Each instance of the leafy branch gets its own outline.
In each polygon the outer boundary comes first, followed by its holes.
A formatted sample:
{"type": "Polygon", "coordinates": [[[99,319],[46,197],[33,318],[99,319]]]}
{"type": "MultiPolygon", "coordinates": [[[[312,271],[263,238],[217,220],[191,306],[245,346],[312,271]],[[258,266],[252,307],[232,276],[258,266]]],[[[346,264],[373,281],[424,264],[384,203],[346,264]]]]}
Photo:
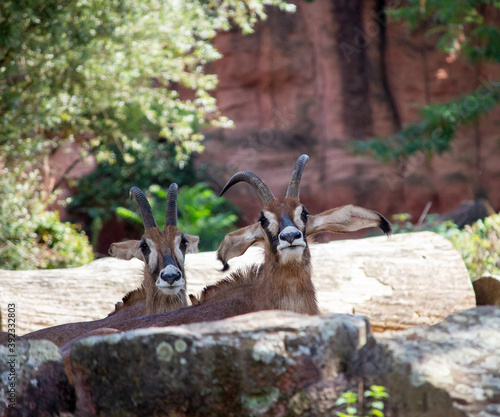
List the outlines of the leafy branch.
{"type": "Polygon", "coordinates": [[[421,109],[422,121],[409,125],[395,135],[384,137],[378,137],[365,141],[355,141],[347,145],[358,155],[368,154],[381,161],[388,162],[393,160],[402,161],[419,152],[424,152],[427,156],[438,155],[450,150],[452,141],[457,130],[461,127],[477,120],[498,104],[500,100],[500,81],[493,81],[484,85],[470,94],[463,94],[458,98],[444,104],[435,104],[426,106],[421,109]]]}

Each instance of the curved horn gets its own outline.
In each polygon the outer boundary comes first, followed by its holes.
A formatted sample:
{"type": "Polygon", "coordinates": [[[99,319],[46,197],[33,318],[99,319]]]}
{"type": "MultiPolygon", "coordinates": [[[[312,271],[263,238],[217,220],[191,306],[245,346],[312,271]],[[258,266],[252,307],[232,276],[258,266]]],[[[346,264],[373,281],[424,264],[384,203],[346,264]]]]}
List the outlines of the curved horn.
{"type": "Polygon", "coordinates": [[[130,198],[135,197],[140,209],[145,229],[147,230],[154,227],[157,227],[157,225],[153,215],[151,207],[146,197],[142,191],[137,187],[135,186],[130,189],[130,198]]]}
{"type": "Polygon", "coordinates": [[[287,197],[295,197],[299,198],[300,186],[301,176],[306,163],[309,159],[308,155],[304,154],[298,158],[296,163],[289,183],[286,194],[287,197]]]}
{"type": "Polygon", "coordinates": [[[232,176],[220,193],[219,196],[221,196],[232,186],[237,183],[242,181],[246,182],[252,186],[257,192],[264,205],[271,199],[275,198],[273,194],[267,185],[256,175],[250,172],[246,171],[240,171],[232,176]]]}
{"type": "Polygon", "coordinates": [[[165,226],[177,226],[177,195],[178,187],[176,183],[172,183],[169,188],[167,196],[166,211],[166,219],[165,226]]]}

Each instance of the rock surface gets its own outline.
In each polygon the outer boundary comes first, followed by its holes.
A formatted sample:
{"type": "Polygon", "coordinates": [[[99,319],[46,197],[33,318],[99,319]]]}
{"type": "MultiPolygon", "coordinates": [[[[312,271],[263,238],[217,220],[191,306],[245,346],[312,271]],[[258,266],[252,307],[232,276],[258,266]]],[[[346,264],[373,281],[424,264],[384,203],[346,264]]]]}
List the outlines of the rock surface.
{"type": "Polygon", "coordinates": [[[74,391],[68,384],[57,347],[48,341],[19,342],[17,346],[16,391],[16,412],[9,415],[6,411],[9,367],[6,347],[0,347],[0,415],[43,416],[152,416],[156,415],[195,416],[273,416],[330,417],[343,410],[335,402],[346,389],[357,392],[373,384],[383,385],[390,394],[383,413],[389,417],[494,417],[500,414],[500,307],[486,306],[460,312],[433,326],[419,326],[403,331],[368,335],[368,321],[360,316],[338,315],[305,316],[283,311],[257,312],[221,321],[166,328],[147,329],[85,339],[76,344],[71,354],[71,364],[75,380],[74,391]]]}
{"type": "Polygon", "coordinates": [[[220,416],[283,415],[293,394],[314,382],[334,378],[339,375],[352,355],[365,343],[367,335],[367,322],[361,317],[342,315],[305,316],[289,312],[267,311],[240,316],[222,321],[169,328],[140,330],[110,336],[86,338],[72,349],[71,358],[78,400],[77,407],[80,416],[143,416],[162,415],[189,416],[220,416]]]}
{"type": "Polygon", "coordinates": [[[74,391],[64,371],[62,357],[57,346],[48,341],[43,340],[31,341],[18,340],[12,344],[0,347],[0,416],[30,417],[35,416],[69,416],[74,411],[75,403],[74,391]]]}
{"type": "MultiPolygon", "coordinates": [[[[384,164],[367,157],[356,157],[348,150],[351,140],[395,134],[402,126],[420,121],[419,108],[428,104],[443,103],[457,96],[458,92],[468,93],[498,78],[500,65],[472,65],[464,58],[445,54],[435,45],[436,37],[425,35],[423,30],[411,31],[406,24],[389,19],[381,24],[383,2],[371,0],[331,1],[296,2],[297,12],[290,15],[271,8],[268,21],[258,25],[254,34],[245,36],[236,30],[219,35],[214,42],[224,57],[211,65],[220,80],[214,94],[221,112],[235,122],[235,128],[208,133],[204,153],[197,159],[199,167],[207,171],[206,180],[219,190],[235,171],[249,170],[260,176],[279,198],[283,196],[296,158],[303,152],[311,156],[302,178],[301,199],[312,214],[345,204],[354,203],[386,214],[408,212],[417,220],[428,201],[432,201],[432,211],[438,213],[454,209],[459,202],[473,198],[479,178],[497,212],[500,208],[500,180],[497,163],[500,153],[497,141],[500,109],[495,109],[475,125],[459,129],[453,143],[453,150],[429,161],[422,153],[400,163],[384,164]]],[[[250,187],[238,186],[226,193],[248,219],[257,219],[262,204],[250,187]]],[[[499,17],[494,13],[486,12],[497,25],[499,17]]]]}
{"type": "Polygon", "coordinates": [[[476,297],[476,305],[493,305],[500,306],[500,276],[495,276],[485,276],[472,282],[473,286],[476,297]]]}
{"type": "MultiPolygon", "coordinates": [[[[436,234],[428,232],[416,233],[354,240],[336,241],[325,244],[312,245],[313,279],[317,289],[320,308],[323,313],[354,313],[368,316],[374,330],[401,329],[418,324],[434,324],[451,314],[475,306],[474,294],[467,271],[460,256],[447,240],[436,234]]],[[[3,309],[8,303],[15,302],[17,306],[17,333],[22,334],[48,326],[75,321],[92,320],[105,317],[126,292],[135,288],[141,280],[142,262],[135,260],[126,262],[107,257],[80,268],[44,271],[0,271],[0,301],[3,309]]],[[[213,252],[188,254],[186,258],[186,270],[189,292],[199,293],[205,285],[211,284],[224,277],[213,252]]],[[[231,260],[230,264],[233,269],[262,260],[262,251],[252,247],[244,256],[231,260]]]]}
{"type": "Polygon", "coordinates": [[[367,384],[375,383],[386,386],[391,394],[389,401],[390,415],[396,416],[429,417],[463,417],[491,417],[500,415],[500,308],[488,306],[469,310],[449,317],[441,323],[430,327],[417,327],[396,333],[388,332],[371,339],[361,351],[351,366],[352,373],[363,378],[367,384]]]}

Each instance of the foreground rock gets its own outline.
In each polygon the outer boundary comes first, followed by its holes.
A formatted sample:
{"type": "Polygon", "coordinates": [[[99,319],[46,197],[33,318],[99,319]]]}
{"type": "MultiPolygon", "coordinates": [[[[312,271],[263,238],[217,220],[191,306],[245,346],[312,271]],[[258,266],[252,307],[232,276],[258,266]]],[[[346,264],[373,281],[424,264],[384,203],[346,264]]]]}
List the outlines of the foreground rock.
{"type": "Polygon", "coordinates": [[[75,376],[75,389],[69,386],[57,348],[48,341],[19,342],[16,352],[18,363],[16,370],[16,411],[7,415],[9,367],[6,348],[0,347],[0,415],[42,416],[51,415],[84,417],[89,416],[270,416],[328,417],[341,410],[335,403],[342,393],[376,384],[385,386],[390,394],[384,412],[387,417],[490,417],[500,416],[500,307],[489,306],[468,310],[451,316],[437,325],[416,327],[405,331],[367,335],[367,322],[363,317],[342,315],[305,316],[287,312],[258,312],[221,321],[160,329],[147,329],[81,340],[71,354],[72,369],[75,376]]]}
{"type": "Polygon", "coordinates": [[[75,402],[73,387],[69,383],[68,379],[64,371],[62,359],[57,346],[48,341],[19,341],[7,346],[0,346],[0,416],[30,417],[35,416],[67,415],[74,410],[75,402]]]}
{"type": "Polygon", "coordinates": [[[417,327],[402,332],[378,335],[375,339],[371,339],[361,351],[351,366],[352,375],[362,377],[367,384],[376,383],[386,386],[390,392],[389,408],[392,416],[437,417],[450,416],[487,417],[500,416],[500,309],[496,307],[479,307],[449,317],[443,322],[431,327],[417,327]]]}
{"type": "MultiPolygon", "coordinates": [[[[320,308],[323,313],[353,313],[365,315],[371,320],[373,330],[402,329],[412,325],[435,324],[449,315],[475,306],[474,294],[467,271],[460,256],[445,238],[430,232],[423,232],[384,237],[339,241],[311,246],[313,265],[313,281],[317,288],[320,308]]],[[[58,324],[104,318],[125,293],[136,288],[142,278],[142,264],[139,260],[123,261],[105,257],[80,268],[44,271],[0,271],[0,300],[2,308],[12,302],[17,303],[18,324],[17,331],[21,334],[58,324]]],[[[189,292],[198,293],[207,285],[214,283],[224,276],[213,252],[198,253],[186,256],[186,268],[189,292]]],[[[263,260],[261,250],[252,247],[245,255],[230,262],[232,269],[263,260]]]]}
{"type": "Polygon", "coordinates": [[[241,316],[222,321],[170,328],[141,330],[104,337],[88,338],[74,347],[71,356],[80,415],[119,416],[144,416],[161,415],[190,416],[213,416],[282,415],[294,394],[314,382],[337,377],[353,354],[365,343],[367,335],[367,322],[363,318],[341,315],[327,315],[311,317],[288,312],[268,311],[241,316]]]}

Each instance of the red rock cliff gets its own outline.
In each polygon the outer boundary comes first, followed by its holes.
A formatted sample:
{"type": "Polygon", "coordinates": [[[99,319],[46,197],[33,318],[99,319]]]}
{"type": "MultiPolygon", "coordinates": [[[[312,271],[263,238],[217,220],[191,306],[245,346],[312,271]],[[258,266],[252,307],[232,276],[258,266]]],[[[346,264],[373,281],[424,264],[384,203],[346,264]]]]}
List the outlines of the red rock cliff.
{"type": "MultiPolygon", "coordinates": [[[[219,35],[215,43],[224,56],[211,67],[220,80],[216,95],[221,112],[235,122],[236,129],[210,132],[205,143],[207,149],[198,159],[199,166],[206,169],[209,179],[220,186],[237,170],[250,170],[261,176],[279,198],[283,195],[296,158],[303,152],[311,156],[303,177],[301,196],[312,214],[342,204],[353,203],[375,209],[387,215],[399,212],[409,212],[418,217],[428,201],[433,202],[431,212],[443,212],[456,207],[462,200],[472,198],[479,178],[495,209],[500,210],[500,151],[498,129],[500,110],[494,110],[476,124],[461,130],[451,152],[428,161],[418,155],[403,165],[384,165],[366,157],[354,157],[344,148],[351,139],[390,134],[407,124],[418,120],[418,108],[425,104],[445,102],[461,93],[469,92],[480,86],[482,81],[498,78],[499,66],[474,66],[438,51],[432,41],[421,33],[411,33],[403,23],[384,22],[380,9],[385,1],[365,0],[332,0],[297,3],[297,12],[292,15],[269,9],[269,19],[258,26],[254,34],[245,36],[236,31],[219,35]]],[[[228,196],[240,207],[248,220],[254,222],[261,205],[251,188],[241,185],[228,192],[228,196]]]]}

